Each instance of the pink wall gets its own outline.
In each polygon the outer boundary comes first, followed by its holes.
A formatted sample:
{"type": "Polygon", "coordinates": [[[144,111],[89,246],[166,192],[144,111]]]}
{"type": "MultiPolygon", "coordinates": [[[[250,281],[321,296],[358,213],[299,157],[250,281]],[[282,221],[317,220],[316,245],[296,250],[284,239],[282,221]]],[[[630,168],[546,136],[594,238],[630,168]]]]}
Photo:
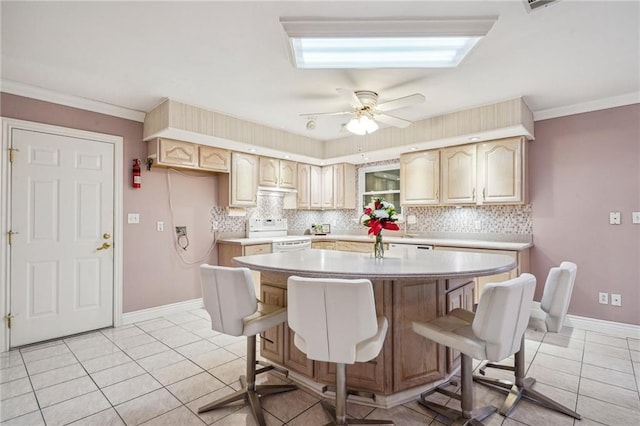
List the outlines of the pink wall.
{"type": "Polygon", "coordinates": [[[640,225],[631,225],[631,211],[640,211],[640,104],[535,122],[535,139],[529,145],[530,191],[532,206],[534,245],[531,258],[531,267],[538,280],[537,299],[539,300],[549,268],[567,259],[578,264],[578,272],[569,312],[576,315],[631,324],[640,325],[640,225]],[[598,292],[617,293],[622,294],[622,307],[598,304],[598,292]],[[622,216],[622,225],[609,225],[609,211],[620,211],[622,216]]]}
{"type": "MultiPolygon", "coordinates": [[[[173,246],[172,220],[168,202],[167,170],[155,169],[149,172],[144,169],[142,173],[143,187],[137,191],[130,186],[130,172],[133,158],[146,158],[146,143],[142,142],[142,123],[3,93],[0,96],[0,115],[6,117],[120,136],[124,137],[124,150],[123,239],[124,260],[123,271],[123,311],[128,312],[192,299],[201,297],[198,269],[198,265],[186,265],[180,262],[173,246]],[[130,225],[126,223],[127,213],[140,213],[140,225],[130,225]],[[165,232],[156,232],[156,221],[165,221],[165,232]]],[[[191,173],[186,175],[171,173],[171,181],[176,225],[186,225],[191,243],[185,255],[188,261],[198,260],[206,253],[211,241],[210,224],[210,210],[217,200],[215,175],[191,173]]],[[[209,262],[216,261],[217,255],[215,251],[203,260],[209,262]]]]}

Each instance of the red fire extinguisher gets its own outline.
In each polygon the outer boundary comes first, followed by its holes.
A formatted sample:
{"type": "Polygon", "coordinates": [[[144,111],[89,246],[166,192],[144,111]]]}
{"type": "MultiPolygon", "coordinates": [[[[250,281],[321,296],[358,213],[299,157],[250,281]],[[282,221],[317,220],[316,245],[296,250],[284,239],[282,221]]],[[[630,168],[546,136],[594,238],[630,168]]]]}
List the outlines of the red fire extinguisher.
{"type": "Polygon", "coordinates": [[[141,174],[140,159],[134,159],[134,164],[132,170],[132,186],[137,189],[141,188],[141,174]]]}

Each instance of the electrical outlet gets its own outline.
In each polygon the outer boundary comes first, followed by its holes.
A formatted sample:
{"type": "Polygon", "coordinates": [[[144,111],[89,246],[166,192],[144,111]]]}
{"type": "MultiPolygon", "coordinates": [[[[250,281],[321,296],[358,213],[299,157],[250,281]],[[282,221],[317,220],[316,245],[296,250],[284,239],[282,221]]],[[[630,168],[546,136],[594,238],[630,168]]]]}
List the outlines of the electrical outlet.
{"type": "Polygon", "coordinates": [[[176,234],[179,236],[186,236],[187,234],[187,227],[185,226],[176,226],[176,234]]]}
{"type": "Polygon", "coordinates": [[[620,225],[621,223],[621,217],[620,212],[610,212],[610,224],[613,225],[620,225]]]}
{"type": "Polygon", "coordinates": [[[129,213],[128,216],[128,224],[139,224],[140,222],[140,215],[136,213],[129,213]]]}
{"type": "Polygon", "coordinates": [[[632,212],[632,224],[640,224],[640,212],[632,212]]]}
{"type": "Polygon", "coordinates": [[[160,221],[159,220],[156,224],[156,230],[159,232],[163,232],[164,230],[164,222],[160,221]]]}
{"type": "Polygon", "coordinates": [[[621,294],[613,294],[612,292],[611,297],[611,305],[614,306],[621,306],[621,294]]]}
{"type": "Polygon", "coordinates": [[[475,227],[475,230],[481,230],[482,228],[482,222],[480,220],[476,220],[474,223],[475,227]]]}
{"type": "Polygon", "coordinates": [[[214,233],[219,230],[219,225],[217,221],[212,221],[211,224],[211,232],[214,233]]]}
{"type": "Polygon", "coordinates": [[[607,304],[609,303],[608,298],[608,293],[600,292],[599,295],[599,303],[602,304],[607,304]]]}

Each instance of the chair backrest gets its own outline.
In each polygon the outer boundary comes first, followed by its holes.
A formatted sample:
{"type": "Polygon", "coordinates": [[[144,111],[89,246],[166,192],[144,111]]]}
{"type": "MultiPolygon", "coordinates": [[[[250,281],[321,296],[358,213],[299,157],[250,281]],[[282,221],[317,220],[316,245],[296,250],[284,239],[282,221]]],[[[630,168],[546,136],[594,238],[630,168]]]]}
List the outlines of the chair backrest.
{"type": "Polygon", "coordinates": [[[519,277],[499,283],[490,283],[484,286],[472,325],[472,329],[475,335],[486,342],[486,349],[487,359],[491,361],[498,361],[508,357],[519,350],[524,332],[527,327],[536,284],[536,280],[533,275],[525,273],[519,277]]]}
{"type": "Polygon", "coordinates": [[[363,279],[350,280],[342,279],[304,278],[293,276],[288,278],[288,323],[290,328],[305,341],[307,358],[322,361],[349,364],[355,363],[357,344],[375,335],[378,328],[372,284],[369,280],[363,279]]]}
{"type": "Polygon", "coordinates": [[[577,271],[577,265],[571,262],[565,261],[558,267],[551,268],[548,275],[540,304],[540,308],[546,313],[545,322],[548,331],[557,333],[561,330],[568,310],[575,280],[577,271]]]}
{"type": "Polygon", "coordinates": [[[256,312],[258,307],[251,273],[248,268],[234,268],[202,264],[200,268],[203,299],[204,306],[211,318],[211,326],[213,330],[235,336],[243,336],[244,318],[256,312]]]}

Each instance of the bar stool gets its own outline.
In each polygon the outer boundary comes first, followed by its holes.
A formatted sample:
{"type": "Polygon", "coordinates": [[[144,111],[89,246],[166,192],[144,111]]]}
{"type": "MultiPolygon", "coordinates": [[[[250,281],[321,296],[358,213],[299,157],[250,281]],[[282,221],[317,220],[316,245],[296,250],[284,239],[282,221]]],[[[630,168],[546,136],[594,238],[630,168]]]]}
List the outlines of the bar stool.
{"type": "Polygon", "coordinates": [[[536,283],[535,276],[523,273],[520,277],[500,283],[489,283],[483,289],[476,313],[456,308],[446,315],[427,322],[412,322],[412,329],[423,337],[461,352],[461,396],[440,388],[436,388],[421,395],[418,403],[450,419],[453,425],[482,425],[482,420],[496,411],[497,407],[490,406],[474,409],[472,359],[499,361],[515,353],[518,349],[526,328],[536,283]],[[436,391],[461,401],[461,410],[456,410],[430,401],[425,398],[436,391]]]}
{"type": "Polygon", "coordinates": [[[294,343],[297,348],[306,354],[308,359],[336,363],[336,390],[335,409],[323,399],[322,406],[333,420],[327,425],[368,424],[395,424],[391,421],[382,420],[346,418],[346,364],[368,361],[378,356],[382,348],[388,327],[387,319],[382,316],[376,317],[373,289],[370,281],[365,279],[350,280],[338,279],[304,278],[293,276],[288,278],[288,325],[295,332],[294,343]]]}
{"type": "Polygon", "coordinates": [[[259,397],[267,395],[295,390],[298,386],[292,385],[255,385],[255,375],[275,368],[269,365],[256,371],[256,335],[286,321],[287,311],[285,307],[265,304],[256,299],[255,291],[251,271],[247,268],[234,268],[208,265],[204,264],[200,267],[204,306],[211,318],[212,329],[233,336],[247,336],[246,376],[240,376],[242,389],[220,399],[198,408],[199,413],[223,407],[232,402],[242,400],[248,401],[252,409],[253,415],[260,426],[266,425],[262,411],[259,397]]]}
{"type": "MultiPolygon", "coordinates": [[[[568,310],[577,271],[577,265],[571,262],[564,261],[558,266],[550,269],[545,285],[541,302],[533,302],[530,313],[529,326],[546,331],[557,333],[561,330],[568,310]]],[[[523,396],[535,403],[547,408],[557,411],[577,419],[581,419],[580,415],[576,412],[537,391],[532,388],[536,380],[525,376],[525,346],[523,337],[520,349],[514,356],[514,366],[508,366],[492,363],[488,363],[480,368],[479,372],[484,376],[487,367],[513,371],[515,378],[514,382],[478,376],[474,376],[474,380],[498,390],[507,391],[508,395],[500,410],[501,414],[506,416],[523,396]]]]}

